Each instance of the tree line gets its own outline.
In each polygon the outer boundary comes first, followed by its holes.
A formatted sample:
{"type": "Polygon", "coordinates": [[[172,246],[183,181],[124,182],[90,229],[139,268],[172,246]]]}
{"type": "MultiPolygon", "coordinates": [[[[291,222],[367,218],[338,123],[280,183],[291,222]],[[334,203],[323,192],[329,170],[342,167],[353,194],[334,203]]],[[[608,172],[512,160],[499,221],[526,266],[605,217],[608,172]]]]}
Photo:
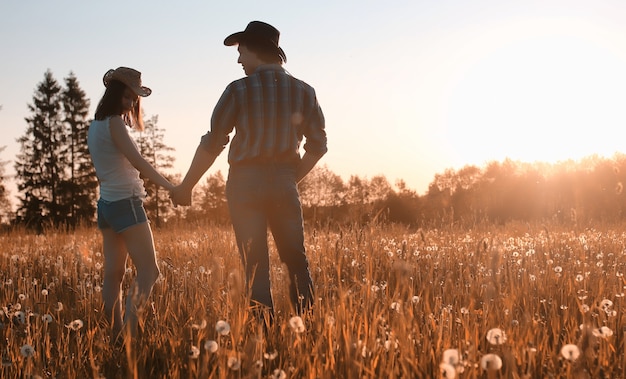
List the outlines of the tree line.
{"type": "MultiPolygon", "coordinates": [[[[457,170],[450,169],[435,175],[425,194],[420,196],[401,180],[391,185],[383,174],[369,178],[353,175],[346,182],[325,165],[316,167],[299,185],[305,221],[320,225],[378,223],[399,223],[417,227],[450,225],[471,226],[480,223],[505,223],[511,221],[573,223],[594,221],[620,222],[626,209],[622,186],[626,181],[626,155],[618,153],[610,159],[594,156],[578,161],[566,161],[553,164],[539,163],[532,164],[510,160],[489,162],[483,167],[469,165],[457,170]]],[[[97,181],[86,144],[90,103],[74,74],[70,72],[61,85],[48,70],[36,88],[25,119],[27,126],[24,135],[17,140],[21,148],[15,159],[18,208],[12,212],[7,188],[6,161],[0,160],[0,222],[23,226],[40,232],[49,227],[73,228],[83,224],[94,224],[96,216],[97,181]]],[[[166,192],[144,177],[148,195],[145,206],[151,220],[157,227],[171,223],[209,222],[225,226],[229,222],[224,175],[219,171],[210,175],[194,190],[192,207],[172,208],[166,192]]],[[[154,115],[146,119],[144,132],[132,131],[139,150],[147,160],[174,182],[180,181],[181,175],[168,173],[175,161],[173,149],[164,143],[165,130],[158,125],[158,116],[154,115]]]]}

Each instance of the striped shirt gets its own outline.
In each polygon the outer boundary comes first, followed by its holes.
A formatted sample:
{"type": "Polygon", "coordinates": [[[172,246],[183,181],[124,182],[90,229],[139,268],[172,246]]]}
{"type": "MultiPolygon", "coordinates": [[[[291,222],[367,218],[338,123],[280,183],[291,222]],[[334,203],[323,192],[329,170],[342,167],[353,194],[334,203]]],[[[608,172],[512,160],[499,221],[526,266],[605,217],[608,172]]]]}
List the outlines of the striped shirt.
{"type": "Polygon", "coordinates": [[[321,156],[327,152],[327,140],[325,130],[325,119],[317,100],[314,88],[304,82],[293,77],[280,65],[276,64],[260,65],[253,74],[235,81],[228,85],[215,107],[211,120],[211,130],[201,138],[201,146],[217,157],[229,142],[229,134],[235,129],[228,156],[228,161],[230,165],[259,161],[296,161],[300,159],[300,145],[305,137],[306,141],[303,147],[306,152],[316,156],[321,156]]]}

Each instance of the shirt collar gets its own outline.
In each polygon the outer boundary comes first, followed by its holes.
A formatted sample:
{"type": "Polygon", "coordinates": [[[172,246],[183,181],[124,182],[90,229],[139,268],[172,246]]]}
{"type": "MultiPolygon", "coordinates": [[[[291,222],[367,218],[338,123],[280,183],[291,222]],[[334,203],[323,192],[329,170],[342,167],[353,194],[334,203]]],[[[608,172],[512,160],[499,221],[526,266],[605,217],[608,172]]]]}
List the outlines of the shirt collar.
{"type": "Polygon", "coordinates": [[[278,64],[261,64],[263,65],[259,65],[255,70],[255,72],[265,71],[268,70],[285,71],[284,67],[282,65],[278,64]]]}

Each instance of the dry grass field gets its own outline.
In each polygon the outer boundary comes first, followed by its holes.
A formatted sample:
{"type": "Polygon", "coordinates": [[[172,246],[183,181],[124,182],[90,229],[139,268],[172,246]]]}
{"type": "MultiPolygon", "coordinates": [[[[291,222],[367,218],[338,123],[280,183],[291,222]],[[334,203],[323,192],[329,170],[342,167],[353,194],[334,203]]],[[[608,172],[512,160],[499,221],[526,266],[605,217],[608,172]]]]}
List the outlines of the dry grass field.
{"type": "Polygon", "coordinates": [[[277,261],[272,271],[279,318],[272,328],[264,332],[250,317],[240,262],[231,230],[201,225],[154,230],[162,275],[150,299],[139,338],[121,348],[110,346],[101,298],[102,272],[101,238],[96,228],[85,228],[72,233],[52,232],[39,236],[16,231],[0,235],[0,346],[2,359],[1,378],[433,378],[626,378],[624,299],[626,263],[624,228],[571,229],[526,226],[484,227],[474,230],[409,230],[398,227],[358,227],[333,230],[306,230],[307,245],[317,297],[313,314],[295,319],[286,300],[286,271],[277,261]]]}

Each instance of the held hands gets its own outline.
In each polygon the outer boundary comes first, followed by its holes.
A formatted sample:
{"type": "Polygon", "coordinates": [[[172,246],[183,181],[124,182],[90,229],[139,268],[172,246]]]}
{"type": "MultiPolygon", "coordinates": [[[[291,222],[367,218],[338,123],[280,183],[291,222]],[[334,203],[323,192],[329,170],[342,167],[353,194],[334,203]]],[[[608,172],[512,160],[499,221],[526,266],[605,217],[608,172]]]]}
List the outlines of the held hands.
{"type": "Polygon", "coordinates": [[[182,185],[178,185],[171,189],[169,197],[175,207],[179,205],[184,206],[191,206],[191,199],[192,191],[183,187],[182,185]]]}

